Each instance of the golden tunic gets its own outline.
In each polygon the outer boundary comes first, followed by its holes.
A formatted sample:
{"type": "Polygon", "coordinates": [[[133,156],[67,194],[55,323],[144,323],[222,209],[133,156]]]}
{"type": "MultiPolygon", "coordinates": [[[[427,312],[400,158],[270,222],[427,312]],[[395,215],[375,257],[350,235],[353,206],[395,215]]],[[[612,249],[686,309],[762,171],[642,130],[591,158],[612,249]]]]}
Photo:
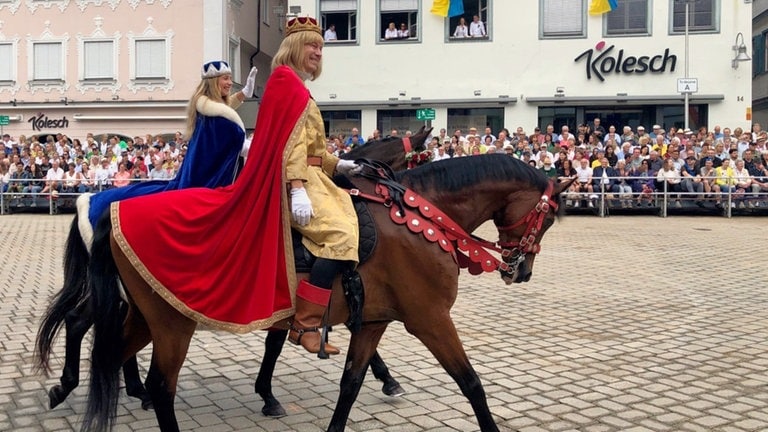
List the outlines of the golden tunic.
{"type": "Polygon", "coordinates": [[[285,160],[285,177],[287,181],[301,179],[311,202],[314,214],[308,225],[300,226],[291,217],[291,226],[303,235],[303,244],[315,257],[358,262],[359,229],[356,215],[350,195],[335,185],[332,180],[339,158],[327,152],[324,125],[321,114],[314,100],[310,98],[306,112],[305,126],[286,148],[285,160]],[[322,166],[308,166],[307,156],[322,157],[322,166]]]}

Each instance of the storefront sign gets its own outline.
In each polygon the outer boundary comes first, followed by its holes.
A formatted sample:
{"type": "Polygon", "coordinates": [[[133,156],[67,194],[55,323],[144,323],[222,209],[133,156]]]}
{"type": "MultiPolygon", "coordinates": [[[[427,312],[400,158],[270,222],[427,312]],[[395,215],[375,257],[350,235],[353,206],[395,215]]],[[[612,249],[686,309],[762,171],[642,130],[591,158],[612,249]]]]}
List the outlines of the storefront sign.
{"type": "Polygon", "coordinates": [[[615,45],[606,48],[604,40],[597,44],[595,48],[585,51],[573,60],[577,63],[586,58],[585,66],[587,79],[591,79],[593,74],[601,81],[605,81],[605,75],[610,74],[643,74],[647,72],[656,73],[675,72],[677,58],[675,54],[670,54],[670,49],[666,48],[663,54],[659,54],[652,56],[645,55],[637,57],[625,55],[624,49],[620,49],[615,57],[610,55],[614,49],[615,45]]]}
{"type": "Polygon", "coordinates": [[[38,113],[37,116],[32,116],[28,121],[32,126],[33,131],[41,131],[44,129],[55,129],[68,128],[69,124],[68,120],[65,115],[59,119],[51,119],[46,116],[42,113],[38,113]]]}

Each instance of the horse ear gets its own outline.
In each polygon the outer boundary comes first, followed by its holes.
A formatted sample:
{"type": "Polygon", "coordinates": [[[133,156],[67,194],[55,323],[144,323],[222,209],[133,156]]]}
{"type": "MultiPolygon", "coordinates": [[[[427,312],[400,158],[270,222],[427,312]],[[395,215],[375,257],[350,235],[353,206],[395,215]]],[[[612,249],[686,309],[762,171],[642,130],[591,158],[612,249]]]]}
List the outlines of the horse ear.
{"type": "Polygon", "coordinates": [[[576,179],[576,177],[574,177],[564,182],[556,183],[554,185],[553,192],[553,196],[558,196],[564,191],[568,189],[576,179]]]}

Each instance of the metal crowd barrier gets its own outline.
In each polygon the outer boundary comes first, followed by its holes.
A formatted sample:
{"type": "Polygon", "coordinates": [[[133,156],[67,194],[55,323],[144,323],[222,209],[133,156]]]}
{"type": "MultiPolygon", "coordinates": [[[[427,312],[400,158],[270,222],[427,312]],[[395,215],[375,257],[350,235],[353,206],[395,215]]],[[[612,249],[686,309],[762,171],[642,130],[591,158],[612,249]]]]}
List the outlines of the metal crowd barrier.
{"type": "MultiPolygon", "coordinates": [[[[75,209],[75,202],[77,198],[83,192],[68,190],[65,180],[57,181],[60,185],[58,190],[51,190],[44,192],[23,192],[25,185],[42,182],[44,185],[50,180],[42,179],[11,179],[8,185],[15,184],[20,184],[19,191],[2,191],[0,194],[0,215],[11,214],[15,208],[17,210],[22,209],[27,210],[33,208],[40,209],[46,207],[50,215],[58,214],[60,209],[65,208],[70,209],[75,209]]],[[[113,188],[112,184],[113,180],[101,181],[91,186],[87,186],[87,190],[83,191],[94,193],[113,188]]],[[[129,179],[129,183],[135,183],[149,181],[149,179],[129,179]]],[[[2,185],[3,189],[6,185],[2,185]]]]}
{"type": "MultiPolygon", "coordinates": [[[[574,192],[566,192],[566,210],[583,209],[584,205],[574,205],[574,201],[587,204],[587,209],[600,217],[605,217],[613,213],[627,213],[641,211],[652,211],[663,217],[669,216],[671,210],[672,214],[684,212],[690,214],[692,210],[708,214],[719,213],[728,218],[732,217],[735,212],[768,215],[768,189],[762,189],[754,193],[750,186],[741,194],[734,186],[718,193],[708,192],[670,191],[668,182],[663,181],[661,190],[657,189],[645,196],[650,198],[651,206],[635,205],[641,194],[633,190],[631,194],[626,195],[621,192],[605,190],[606,185],[600,182],[599,190],[595,190],[594,181],[602,178],[593,178],[593,193],[580,192],[574,200],[574,192]],[[718,198],[720,206],[715,206],[718,198]],[[626,201],[631,203],[628,207],[626,201]]],[[[631,185],[639,177],[625,176],[619,177],[606,177],[618,182],[625,181],[631,185]]],[[[656,183],[656,176],[642,179],[656,183]]],[[[705,180],[715,180],[717,177],[699,177],[705,180]]]]}

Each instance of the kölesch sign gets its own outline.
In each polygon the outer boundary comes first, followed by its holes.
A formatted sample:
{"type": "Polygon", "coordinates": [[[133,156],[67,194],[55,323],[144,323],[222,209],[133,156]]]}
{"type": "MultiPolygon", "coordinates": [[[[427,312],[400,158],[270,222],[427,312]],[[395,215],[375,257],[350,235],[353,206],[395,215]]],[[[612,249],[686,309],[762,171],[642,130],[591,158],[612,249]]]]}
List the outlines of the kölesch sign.
{"type": "Polygon", "coordinates": [[[41,131],[44,129],[51,129],[68,128],[69,122],[66,116],[58,119],[51,119],[47,116],[42,113],[38,113],[37,116],[33,116],[27,121],[32,124],[32,129],[36,131],[41,131]]]}
{"type": "Polygon", "coordinates": [[[669,67],[669,72],[674,72],[676,66],[677,56],[670,53],[669,47],[665,49],[663,54],[651,56],[625,56],[624,49],[620,49],[615,57],[610,55],[614,49],[615,45],[605,48],[606,43],[602,40],[592,49],[585,51],[573,60],[577,63],[583,59],[587,59],[585,66],[587,79],[591,79],[593,74],[601,81],[605,81],[604,75],[612,73],[617,74],[642,74],[647,72],[656,73],[665,73],[669,67]]]}

